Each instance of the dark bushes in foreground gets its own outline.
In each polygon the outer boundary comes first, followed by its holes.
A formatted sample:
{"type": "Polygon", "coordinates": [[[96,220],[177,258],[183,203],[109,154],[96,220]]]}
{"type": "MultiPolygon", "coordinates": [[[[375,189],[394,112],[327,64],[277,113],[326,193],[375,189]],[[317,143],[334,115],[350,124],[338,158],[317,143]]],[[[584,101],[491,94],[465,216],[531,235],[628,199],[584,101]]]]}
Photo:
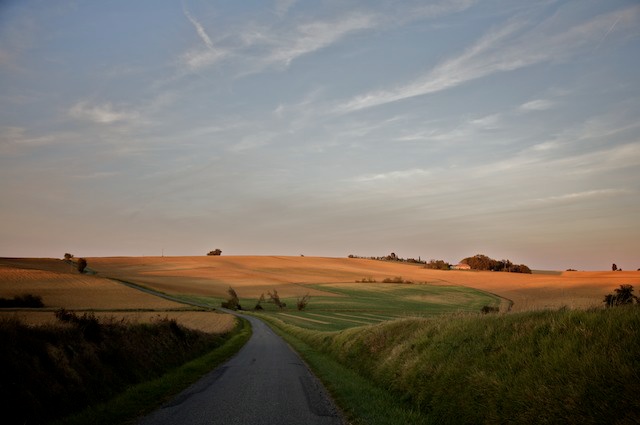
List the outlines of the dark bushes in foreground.
{"type": "Polygon", "coordinates": [[[0,308],[40,308],[45,307],[41,297],[36,295],[30,294],[21,295],[15,296],[11,299],[7,298],[0,298],[0,308]]]}
{"type": "Polygon", "coordinates": [[[117,319],[99,320],[91,314],[78,315],[61,309],[57,314],[60,323],[37,326],[28,326],[15,319],[0,319],[0,363],[2,367],[0,383],[0,399],[3,403],[2,420],[4,424],[46,423],[112,397],[131,385],[158,377],[167,371],[184,363],[223,343],[225,337],[201,332],[182,327],[174,320],[160,318],[153,324],[129,324],[117,319]]]}

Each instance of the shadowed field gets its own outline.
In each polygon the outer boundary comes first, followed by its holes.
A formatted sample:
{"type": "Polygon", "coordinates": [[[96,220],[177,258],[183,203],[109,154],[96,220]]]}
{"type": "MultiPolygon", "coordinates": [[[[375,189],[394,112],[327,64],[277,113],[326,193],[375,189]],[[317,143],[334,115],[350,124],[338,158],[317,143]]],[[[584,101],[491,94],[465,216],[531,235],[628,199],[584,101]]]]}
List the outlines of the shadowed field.
{"type": "Polygon", "coordinates": [[[196,311],[190,306],[151,295],[123,285],[100,276],[79,273],[74,266],[58,259],[14,259],[0,258],[0,297],[9,298],[27,293],[40,296],[45,306],[43,309],[13,309],[0,311],[0,318],[17,318],[29,325],[55,323],[54,310],[61,308],[80,311],[93,310],[98,318],[110,317],[132,323],[144,322],[149,323],[164,318],[175,319],[184,326],[210,333],[227,333],[236,325],[236,319],[232,315],[203,311],[196,311]]]}

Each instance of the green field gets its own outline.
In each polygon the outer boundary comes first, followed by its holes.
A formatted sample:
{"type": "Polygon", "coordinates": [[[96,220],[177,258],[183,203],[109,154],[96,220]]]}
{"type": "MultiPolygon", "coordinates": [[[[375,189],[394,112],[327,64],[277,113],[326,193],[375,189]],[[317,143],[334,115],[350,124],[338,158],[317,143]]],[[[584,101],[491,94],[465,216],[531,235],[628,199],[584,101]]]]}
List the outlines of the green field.
{"type": "MultiPolygon", "coordinates": [[[[301,286],[322,291],[328,295],[311,297],[308,305],[303,312],[296,309],[296,298],[282,298],[287,305],[286,309],[279,309],[272,303],[266,302],[262,303],[264,310],[256,314],[260,316],[275,317],[285,323],[307,329],[323,331],[335,331],[379,323],[400,318],[415,317],[429,317],[446,313],[469,312],[480,312],[483,306],[499,306],[501,301],[500,297],[467,287],[419,284],[369,283],[356,284],[352,283],[337,284],[321,283],[301,286]]],[[[207,303],[215,307],[219,306],[223,299],[206,297],[183,296],[183,298],[207,303]]],[[[258,299],[243,298],[240,292],[241,304],[245,310],[253,309],[258,299]]]]}

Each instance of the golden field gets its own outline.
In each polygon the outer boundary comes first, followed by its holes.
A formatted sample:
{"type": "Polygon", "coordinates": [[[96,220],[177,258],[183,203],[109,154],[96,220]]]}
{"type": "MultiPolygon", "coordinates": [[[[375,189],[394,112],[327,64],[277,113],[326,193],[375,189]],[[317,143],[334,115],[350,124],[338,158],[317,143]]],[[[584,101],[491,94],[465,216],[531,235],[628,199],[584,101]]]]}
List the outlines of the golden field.
{"type": "MultiPolygon", "coordinates": [[[[305,284],[328,283],[353,285],[355,281],[370,277],[380,282],[385,278],[400,276],[404,279],[436,285],[453,285],[466,286],[496,294],[513,302],[512,312],[566,306],[570,308],[585,308],[600,305],[604,295],[611,292],[621,284],[640,286],[640,271],[565,272],[554,274],[521,274],[494,272],[429,270],[413,264],[349,258],[262,256],[202,256],[198,257],[121,257],[88,259],[89,266],[98,272],[98,276],[109,276],[141,284],[167,293],[210,296],[224,298],[227,290],[231,285],[242,298],[255,298],[275,288],[282,297],[295,297],[303,294],[333,296],[332,294],[306,287],[305,284]]],[[[375,285],[375,283],[361,283],[360,285],[375,285]]]]}

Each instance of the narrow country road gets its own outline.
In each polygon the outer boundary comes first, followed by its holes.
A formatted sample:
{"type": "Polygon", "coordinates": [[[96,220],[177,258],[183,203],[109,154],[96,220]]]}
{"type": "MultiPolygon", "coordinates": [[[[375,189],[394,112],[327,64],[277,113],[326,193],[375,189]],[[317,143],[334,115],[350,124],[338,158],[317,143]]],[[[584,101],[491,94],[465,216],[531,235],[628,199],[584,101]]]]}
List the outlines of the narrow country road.
{"type": "Polygon", "coordinates": [[[271,425],[304,424],[308,425],[335,424],[344,424],[341,416],[321,384],[292,349],[262,321],[253,317],[245,317],[252,324],[253,334],[247,344],[230,360],[181,393],[166,405],[141,420],[139,425],[167,425],[182,424],[187,425],[206,424],[271,425]]]}

